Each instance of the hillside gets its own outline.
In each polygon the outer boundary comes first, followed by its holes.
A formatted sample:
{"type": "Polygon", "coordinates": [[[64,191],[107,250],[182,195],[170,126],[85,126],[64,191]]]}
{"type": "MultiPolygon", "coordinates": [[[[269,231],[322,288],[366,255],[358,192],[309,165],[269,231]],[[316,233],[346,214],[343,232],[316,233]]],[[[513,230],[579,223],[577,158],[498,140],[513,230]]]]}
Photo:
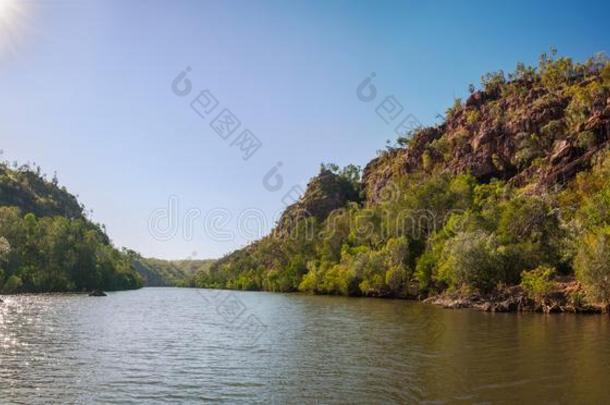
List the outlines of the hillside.
{"type": "Polygon", "coordinates": [[[58,187],[57,180],[47,181],[40,173],[39,169],[34,170],[27,166],[12,169],[5,163],[0,163],[0,292],[7,293],[32,292],[53,292],[130,289],[142,287],[142,279],[135,271],[128,257],[113,247],[103,227],[88,220],[83,213],[83,208],[72,194],[58,187]]]}
{"type": "Polygon", "coordinates": [[[558,184],[564,184],[575,176],[577,172],[589,169],[594,156],[608,145],[608,70],[605,59],[592,59],[584,65],[574,65],[569,59],[561,58],[555,61],[543,54],[538,70],[520,65],[507,81],[502,71],[486,75],[482,78],[483,89],[473,92],[464,104],[458,99],[447,112],[447,118],[441,125],[417,131],[413,139],[401,140],[408,143],[408,147],[394,149],[370,162],[365,169],[363,181],[368,202],[376,202],[379,193],[390,180],[410,173],[442,171],[453,174],[471,173],[478,181],[486,183],[494,178],[508,181],[511,186],[528,188],[530,192],[543,192],[558,184]]]}
{"type": "Polygon", "coordinates": [[[135,269],[142,278],[144,286],[151,287],[173,286],[186,287],[193,285],[193,277],[199,272],[207,272],[215,260],[165,260],[153,258],[145,258],[134,252],[129,252],[135,269]]]}
{"type": "MultiPolygon", "coordinates": [[[[610,119],[610,62],[602,55],[580,63],[552,54],[543,54],[537,66],[518,64],[514,72],[507,75],[500,71],[482,76],[480,90],[470,86],[467,101],[456,100],[440,125],[418,129],[378,155],[367,165],[359,182],[351,167],[343,171],[328,165],[311,182],[302,200],[287,209],[271,235],[216,262],[207,273],[197,274],[199,286],[369,296],[459,299],[462,304],[518,296],[519,308],[537,310],[584,310],[607,307],[610,302],[610,119]],[[338,187],[319,187],[330,179],[353,186],[353,193],[337,193],[338,187]]],[[[501,310],[503,306],[494,304],[484,307],[501,310]]],[[[505,306],[514,308],[514,300],[505,306]]]]}
{"type": "Polygon", "coordinates": [[[49,216],[64,216],[68,218],[83,218],[83,208],[78,202],[75,196],[67,192],[65,188],[58,187],[56,177],[51,182],[43,178],[38,168],[32,169],[26,165],[11,170],[7,164],[1,164],[0,169],[0,206],[16,206],[26,213],[32,213],[38,217],[49,216]]]}

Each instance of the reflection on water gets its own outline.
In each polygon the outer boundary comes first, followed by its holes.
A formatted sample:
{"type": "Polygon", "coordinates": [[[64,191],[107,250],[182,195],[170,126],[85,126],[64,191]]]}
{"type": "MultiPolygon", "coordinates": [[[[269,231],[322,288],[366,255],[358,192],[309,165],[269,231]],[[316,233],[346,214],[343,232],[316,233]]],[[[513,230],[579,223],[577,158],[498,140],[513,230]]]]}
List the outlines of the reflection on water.
{"type": "Polygon", "coordinates": [[[5,296],[0,308],[0,402],[51,403],[220,401],[230,403],[271,403],[472,402],[554,401],[585,403],[609,402],[610,394],[607,383],[610,372],[610,322],[606,316],[488,314],[468,310],[454,311],[404,301],[165,288],[148,288],[136,291],[111,293],[105,299],[76,295],[5,296]]]}

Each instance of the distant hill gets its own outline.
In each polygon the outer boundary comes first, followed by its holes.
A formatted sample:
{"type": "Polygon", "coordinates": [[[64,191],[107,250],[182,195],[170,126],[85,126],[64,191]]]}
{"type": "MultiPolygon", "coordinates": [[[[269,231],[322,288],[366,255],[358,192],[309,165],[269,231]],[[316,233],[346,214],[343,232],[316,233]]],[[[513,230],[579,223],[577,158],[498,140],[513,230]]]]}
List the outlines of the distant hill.
{"type": "Polygon", "coordinates": [[[153,258],[144,258],[134,252],[130,252],[134,267],[143,279],[145,286],[155,287],[164,286],[174,286],[187,287],[193,285],[193,277],[199,272],[207,272],[215,260],[165,260],[153,258]]]}

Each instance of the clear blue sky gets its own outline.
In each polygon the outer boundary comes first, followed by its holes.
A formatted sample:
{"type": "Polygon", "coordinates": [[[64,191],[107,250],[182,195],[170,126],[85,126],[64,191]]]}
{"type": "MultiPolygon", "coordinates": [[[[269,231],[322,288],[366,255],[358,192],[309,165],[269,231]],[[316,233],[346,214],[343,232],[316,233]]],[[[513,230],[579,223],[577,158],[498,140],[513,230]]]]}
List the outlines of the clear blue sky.
{"type": "Polygon", "coordinates": [[[444,111],[454,98],[466,95],[468,83],[478,83],[482,73],[498,69],[511,70],[518,61],[535,63],[540,52],[556,46],[561,54],[583,59],[599,51],[610,51],[610,3],[595,0],[584,5],[565,1],[438,1],[434,2],[396,1],[49,1],[23,2],[18,13],[0,20],[0,146],[7,161],[36,162],[50,175],[56,170],[61,182],[93,211],[93,219],[105,224],[115,245],[131,247],[149,257],[180,258],[196,253],[198,258],[220,256],[244,244],[248,239],[244,231],[231,241],[218,241],[206,234],[201,219],[195,220],[192,241],[180,234],[167,241],[158,241],[149,234],[147,223],[153,210],[167,206],[170,194],[178,197],[182,216],[189,207],[199,209],[204,216],[214,208],[224,208],[234,217],[225,228],[237,233],[235,216],[247,208],[261,209],[270,218],[283,207],[282,196],[294,183],[304,186],[322,162],[366,164],[389,138],[395,139],[392,129],[375,114],[375,103],[364,103],[356,97],[356,86],[373,71],[380,96],[392,95],[424,124],[434,123],[436,114],[444,111]],[[264,144],[250,160],[244,162],[238,149],[222,139],[188,106],[191,99],[202,89],[210,89],[223,107],[229,108],[264,144]],[[175,76],[188,65],[194,93],[181,99],[172,93],[170,85],[175,76]],[[280,160],[284,187],[275,193],[262,186],[262,177],[280,160]]]}

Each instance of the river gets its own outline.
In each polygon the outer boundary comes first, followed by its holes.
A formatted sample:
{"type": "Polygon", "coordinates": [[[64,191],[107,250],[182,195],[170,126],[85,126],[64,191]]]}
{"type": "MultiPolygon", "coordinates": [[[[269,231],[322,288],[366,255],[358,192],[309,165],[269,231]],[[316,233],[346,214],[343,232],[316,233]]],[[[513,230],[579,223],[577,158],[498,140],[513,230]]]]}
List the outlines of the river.
{"type": "Polygon", "coordinates": [[[260,403],[459,403],[484,402],[505,403],[524,402],[601,403],[610,401],[610,317],[563,314],[495,314],[466,310],[448,310],[410,301],[170,288],[146,288],[134,291],[114,292],[100,299],[76,294],[3,296],[0,306],[0,403],[154,403],[181,402],[260,403]]]}

